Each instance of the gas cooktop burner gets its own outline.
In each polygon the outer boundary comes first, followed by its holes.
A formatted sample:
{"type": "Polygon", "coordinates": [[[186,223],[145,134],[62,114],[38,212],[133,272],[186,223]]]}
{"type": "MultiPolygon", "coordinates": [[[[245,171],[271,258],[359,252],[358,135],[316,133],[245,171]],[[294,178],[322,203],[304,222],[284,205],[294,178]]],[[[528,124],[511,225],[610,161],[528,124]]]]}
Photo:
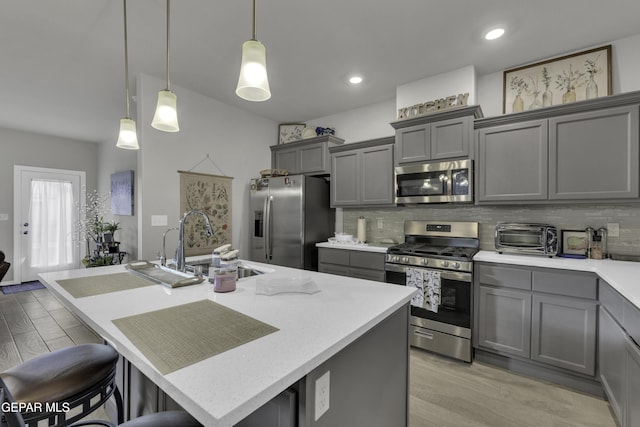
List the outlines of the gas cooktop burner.
{"type": "Polygon", "coordinates": [[[477,253],[478,249],[466,247],[446,246],[435,246],[427,244],[415,242],[407,242],[389,248],[388,253],[421,256],[432,256],[458,258],[465,258],[470,259],[477,253]]]}

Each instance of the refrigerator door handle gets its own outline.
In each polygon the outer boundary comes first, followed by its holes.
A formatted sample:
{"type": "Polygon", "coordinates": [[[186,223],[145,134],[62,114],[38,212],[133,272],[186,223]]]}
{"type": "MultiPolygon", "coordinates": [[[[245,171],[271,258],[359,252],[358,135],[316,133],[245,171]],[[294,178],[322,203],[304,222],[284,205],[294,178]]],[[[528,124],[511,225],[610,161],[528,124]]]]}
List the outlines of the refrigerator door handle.
{"type": "Polygon", "coordinates": [[[266,196],[264,202],[264,222],[265,220],[264,229],[264,239],[265,257],[268,263],[270,261],[272,256],[271,251],[271,208],[272,196],[266,196]]]}

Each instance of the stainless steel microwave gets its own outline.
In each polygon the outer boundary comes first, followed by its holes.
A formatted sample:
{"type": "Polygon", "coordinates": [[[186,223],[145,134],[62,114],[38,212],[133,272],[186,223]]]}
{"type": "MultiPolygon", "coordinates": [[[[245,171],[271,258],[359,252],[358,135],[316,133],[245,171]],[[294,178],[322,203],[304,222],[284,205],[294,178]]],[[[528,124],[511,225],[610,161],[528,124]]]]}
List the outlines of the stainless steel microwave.
{"type": "Polygon", "coordinates": [[[555,226],[544,224],[499,223],[496,227],[495,232],[495,248],[497,252],[501,253],[505,252],[552,256],[556,255],[558,251],[558,232],[555,226]]]}
{"type": "Polygon", "coordinates": [[[400,204],[435,203],[462,202],[473,202],[473,180],[472,161],[468,159],[442,162],[434,162],[395,167],[395,203],[400,204]]]}

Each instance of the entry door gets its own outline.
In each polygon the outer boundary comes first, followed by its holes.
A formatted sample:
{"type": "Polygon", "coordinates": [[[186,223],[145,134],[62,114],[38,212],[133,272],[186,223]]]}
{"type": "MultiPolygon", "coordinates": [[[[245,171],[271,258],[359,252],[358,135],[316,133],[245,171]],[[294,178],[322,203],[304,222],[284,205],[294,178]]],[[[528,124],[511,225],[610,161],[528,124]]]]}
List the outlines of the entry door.
{"type": "Polygon", "coordinates": [[[14,170],[14,254],[15,261],[14,280],[17,283],[38,280],[38,273],[80,268],[81,251],[85,247],[74,237],[76,224],[79,217],[81,201],[84,194],[85,172],[20,166],[15,165],[14,170]]]}

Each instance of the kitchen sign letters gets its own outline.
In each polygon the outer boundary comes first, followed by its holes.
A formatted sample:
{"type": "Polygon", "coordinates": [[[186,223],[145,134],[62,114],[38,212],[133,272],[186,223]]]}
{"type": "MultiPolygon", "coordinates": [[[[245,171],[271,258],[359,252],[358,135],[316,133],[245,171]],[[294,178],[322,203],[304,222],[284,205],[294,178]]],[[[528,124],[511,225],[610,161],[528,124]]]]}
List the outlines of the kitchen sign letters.
{"type": "Polygon", "coordinates": [[[446,109],[467,106],[468,102],[469,93],[465,93],[463,94],[453,95],[419,104],[414,105],[409,107],[405,107],[398,109],[398,120],[411,118],[437,112],[446,109]]]}

